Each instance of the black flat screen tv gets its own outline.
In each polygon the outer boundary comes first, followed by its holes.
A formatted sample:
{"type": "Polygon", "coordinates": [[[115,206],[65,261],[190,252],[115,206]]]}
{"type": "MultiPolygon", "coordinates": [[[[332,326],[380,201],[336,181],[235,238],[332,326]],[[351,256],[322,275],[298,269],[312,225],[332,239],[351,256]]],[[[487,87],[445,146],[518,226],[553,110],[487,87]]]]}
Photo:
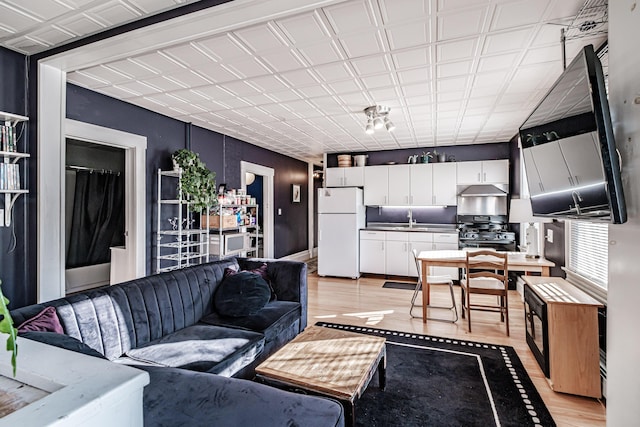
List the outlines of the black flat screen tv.
{"type": "Polygon", "coordinates": [[[527,179],[534,216],[623,223],[627,220],[625,201],[622,184],[619,158],[615,143],[610,115],[602,66],[592,46],[588,45],[581,50],[519,129],[527,179]]]}

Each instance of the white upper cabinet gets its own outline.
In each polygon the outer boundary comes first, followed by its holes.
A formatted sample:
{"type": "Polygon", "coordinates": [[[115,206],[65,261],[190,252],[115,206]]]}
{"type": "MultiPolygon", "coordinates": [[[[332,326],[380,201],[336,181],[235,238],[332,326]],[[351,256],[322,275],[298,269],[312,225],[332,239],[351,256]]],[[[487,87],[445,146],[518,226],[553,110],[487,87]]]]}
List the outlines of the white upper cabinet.
{"type": "Polygon", "coordinates": [[[447,163],[437,163],[433,164],[433,200],[432,205],[443,206],[453,206],[457,205],[457,182],[456,178],[457,164],[452,162],[447,163]]]}
{"type": "Polygon", "coordinates": [[[364,204],[368,206],[384,206],[389,204],[388,200],[389,186],[389,166],[383,165],[379,166],[370,166],[364,167],[364,204]]]}
{"type": "Polygon", "coordinates": [[[509,184],[509,161],[505,159],[503,160],[475,161],[459,163],[461,167],[457,168],[457,178],[458,184],[465,184],[469,185],[476,184],[509,184]]]}
{"type": "Polygon", "coordinates": [[[395,206],[410,206],[411,202],[410,169],[410,165],[399,165],[397,166],[389,167],[388,172],[388,205],[395,206]]]}
{"type": "Polygon", "coordinates": [[[428,206],[433,204],[433,164],[416,164],[414,165],[410,165],[410,175],[409,179],[410,183],[410,199],[411,205],[418,206],[428,206]]]}
{"type": "Polygon", "coordinates": [[[333,168],[327,168],[325,182],[326,187],[360,187],[364,186],[364,167],[335,167],[333,168]]]}

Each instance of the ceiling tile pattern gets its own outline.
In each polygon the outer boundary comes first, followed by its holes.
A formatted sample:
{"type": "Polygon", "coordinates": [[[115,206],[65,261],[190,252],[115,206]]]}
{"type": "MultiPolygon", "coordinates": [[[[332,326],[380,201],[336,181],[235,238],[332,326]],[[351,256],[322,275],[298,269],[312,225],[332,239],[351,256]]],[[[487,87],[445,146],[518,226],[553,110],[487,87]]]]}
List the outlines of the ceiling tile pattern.
{"type": "MultiPolygon", "coordinates": [[[[296,158],[317,163],[325,152],[347,152],[446,145],[503,142],[510,139],[562,71],[560,29],[579,26],[578,14],[584,11],[584,0],[347,0],[323,7],[266,20],[220,34],[193,39],[68,73],[68,81],[186,122],[190,122],[296,158]],[[377,104],[388,105],[397,130],[393,132],[379,131],[366,136],[364,108],[377,104]]],[[[0,45],[30,54],[96,31],[175,7],[190,1],[161,0],[37,0],[21,6],[18,0],[0,0],[0,45]]],[[[600,24],[598,32],[577,34],[566,41],[566,54],[569,61],[583,45],[591,43],[598,47],[607,37],[600,24]]]]}

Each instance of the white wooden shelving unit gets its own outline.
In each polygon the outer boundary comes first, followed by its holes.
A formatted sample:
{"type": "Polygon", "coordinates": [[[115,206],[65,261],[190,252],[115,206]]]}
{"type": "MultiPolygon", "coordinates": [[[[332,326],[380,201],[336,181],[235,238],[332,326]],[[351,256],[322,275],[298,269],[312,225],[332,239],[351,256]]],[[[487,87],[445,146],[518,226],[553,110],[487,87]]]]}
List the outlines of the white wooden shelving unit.
{"type": "MultiPolygon", "coordinates": [[[[4,203],[3,207],[4,215],[0,219],[3,221],[1,225],[7,226],[11,225],[12,211],[16,200],[22,194],[27,194],[30,190],[22,188],[23,176],[26,171],[24,168],[21,175],[18,165],[18,175],[16,181],[11,187],[6,180],[0,182],[0,194],[4,194],[4,203]]],[[[27,117],[5,112],[0,112],[0,125],[14,130],[14,149],[17,149],[16,145],[21,135],[16,135],[15,130],[18,123],[25,123],[30,119],[27,117]]],[[[8,150],[0,146],[0,155],[4,164],[15,165],[21,160],[30,157],[29,153],[24,153],[13,150],[8,150]]]]}

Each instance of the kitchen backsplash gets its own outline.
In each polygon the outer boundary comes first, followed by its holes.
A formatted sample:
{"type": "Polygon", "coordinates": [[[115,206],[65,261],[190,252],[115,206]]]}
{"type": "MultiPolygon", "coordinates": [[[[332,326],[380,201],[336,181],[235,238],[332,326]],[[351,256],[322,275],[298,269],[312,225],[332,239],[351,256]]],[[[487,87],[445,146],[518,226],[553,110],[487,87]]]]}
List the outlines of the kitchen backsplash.
{"type": "MultiPolygon", "coordinates": [[[[440,224],[456,224],[456,217],[457,209],[454,205],[450,207],[439,207],[431,208],[425,207],[412,209],[412,214],[413,218],[417,223],[440,224]]],[[[374,222],[401,223],[408,223],[408,208],[388,207],[366,207],[366,217],[367,223],[374,222]]]]}

